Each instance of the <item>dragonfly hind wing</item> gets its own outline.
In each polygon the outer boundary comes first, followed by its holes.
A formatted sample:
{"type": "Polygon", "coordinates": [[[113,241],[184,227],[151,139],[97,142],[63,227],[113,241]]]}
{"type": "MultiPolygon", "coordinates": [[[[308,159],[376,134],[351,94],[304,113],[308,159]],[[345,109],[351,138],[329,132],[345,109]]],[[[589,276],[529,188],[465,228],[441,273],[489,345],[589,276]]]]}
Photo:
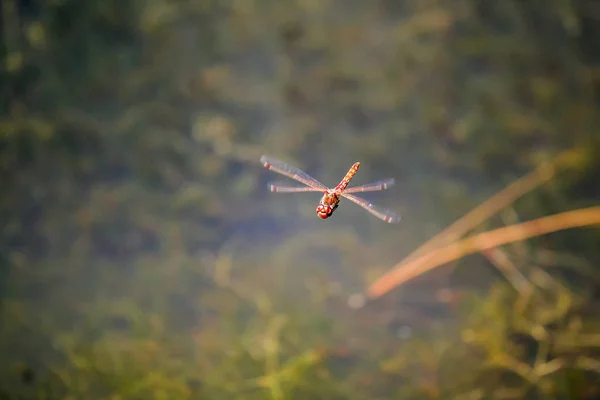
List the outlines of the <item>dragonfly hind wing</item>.
{"type": "Polygon", "coordinates": [[[401,216],[390,210],[376,206],[368,201],[359,197],[346,193],[342,193],[342,196],[350,200],[356,204],[362,207],[369,212],[379,218],[385,222],[390,223],[397,223],[401,221],[401,216]]]}
{"type": "Polygon", "coordinates": [[[260,160],[264,167],[268,169],[295,180],[315,189],[319,189],[319,191],[327,191],[328,189],[326,186],[300,169],[282,161],[263,155],[260,160]]]}
{"type": "Polygon", "coordinates": [[[392,178],[381,180],[374,182],[354,187],[348,188],[343,193],[356,193],[363,192],[378,191],[387,189],[395,184],[395,180],[392,178]]]}
{"type": "Polygon", "coordinates": [[[290,186],[284,184],[274,183],[268,183],[268,187],[270,192],[284,193],[307,192],[322,192],[322,189],[309,186],[298,187],[290,186]]]}

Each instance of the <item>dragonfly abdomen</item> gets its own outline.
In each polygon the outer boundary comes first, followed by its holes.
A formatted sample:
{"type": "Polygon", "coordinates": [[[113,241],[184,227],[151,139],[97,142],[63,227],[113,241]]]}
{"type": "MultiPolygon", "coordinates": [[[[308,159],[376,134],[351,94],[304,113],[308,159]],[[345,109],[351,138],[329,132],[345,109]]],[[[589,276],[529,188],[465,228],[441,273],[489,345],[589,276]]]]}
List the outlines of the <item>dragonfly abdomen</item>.
{"type": "Polygon", "coordinates": [[[340,192],[346,189],[346,188],[358,170],[360,166],[360,162],[355,162],[352,166],[348,171],[344,178],[341,181],[336,187],[335,190],[340,192]]]}

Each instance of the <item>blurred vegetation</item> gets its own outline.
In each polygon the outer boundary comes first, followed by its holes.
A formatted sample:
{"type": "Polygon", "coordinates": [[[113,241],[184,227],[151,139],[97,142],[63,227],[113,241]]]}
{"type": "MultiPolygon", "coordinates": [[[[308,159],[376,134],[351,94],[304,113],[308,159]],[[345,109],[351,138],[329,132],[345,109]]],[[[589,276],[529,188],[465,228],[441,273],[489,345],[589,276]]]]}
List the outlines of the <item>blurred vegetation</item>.
{"type": "Polygon", "coordinates": [[[591,399],[600,397],[600,232],[592,227],[556,233],[499,248],[513,275],[494,262],[499,253],[474,254],[405,285],[355,311],[347,305],[350,294],[361,291],[419,245],[502,188],[559,154],[569,161],[556,177],[483,224],[489,228],[598,204],[600,163],[599,109],[600,69],[600,2],[591,0],[316,1],[106,0],[4,0],[0,9],[0,222],[0,398],[31,399],[551,399],[591,399]],[[401,225],[389,226],[347,202],[325,223],[313,215],[318,196],[266,194],[265,181],[278,178],[260,169],[259,155],[269,154],[297,165],[325,183],[335,184],[354,160],[363,162],[357,182],[395,176],[399,187],[370,197],[404,215],[401,225]]]}

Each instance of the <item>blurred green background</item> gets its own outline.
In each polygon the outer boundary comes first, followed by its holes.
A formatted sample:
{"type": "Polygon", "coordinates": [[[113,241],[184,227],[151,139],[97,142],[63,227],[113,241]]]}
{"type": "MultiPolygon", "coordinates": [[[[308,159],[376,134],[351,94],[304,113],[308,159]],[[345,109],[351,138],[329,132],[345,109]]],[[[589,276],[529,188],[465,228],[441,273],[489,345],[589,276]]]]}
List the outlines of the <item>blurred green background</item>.
{"type": "Polygon", "coordinates": [[[590,228],[555,233],[502,249],[535,289],[526,296],[478,253],[414,280],[360,309],[349,308],[348,298],[366,287],[430,237],[511,182],[559,154],[568,155],[569,168],[486,223],[486,229],[598,204],[600,163],[600,1],[585,0],[370,0],[222,0],[3,0],[0,9],[0,302],[0,399],[600,399],[600,231],[590,228]],[[314,215],[319,194],[270,194],[265,182],[286,180],[260,166],[262,153],[288,161],[329,185],[335,185],[354,161],[363,163],[352,185],[394,176],[396,187],[363,196],[404,216],[399,225],[387,225],[346,200],[326,222],[314,215]]]}

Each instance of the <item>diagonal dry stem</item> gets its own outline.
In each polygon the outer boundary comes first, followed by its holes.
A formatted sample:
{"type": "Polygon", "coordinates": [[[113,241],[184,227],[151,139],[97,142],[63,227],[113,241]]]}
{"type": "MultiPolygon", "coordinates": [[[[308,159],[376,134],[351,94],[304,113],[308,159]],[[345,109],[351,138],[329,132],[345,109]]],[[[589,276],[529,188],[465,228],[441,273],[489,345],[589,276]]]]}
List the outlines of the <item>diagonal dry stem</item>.
{"type": "Polygon", "coordinates": [[[390,285],[386,291],[382,292],[375,288],[382,286],[385,280],[392,276],[395,270],[402,268],[420,257],[420,259],[434,254],[434,249],[443,247],[457,240],[486,220],[516,200],[554,177],[557,169],[564,168],[572,164],[572,151],[567,151],[554,158],[552,162],[546,162],[525,176],[515,181],[455,222],[419,247],[387,273],[369,287],[368,293],[378,293],[375,298],[394,288],[390,285]]]}
{"type": "Polygon", "coordinates": [[[531,191],[543,183],[551,179],[555,174],[555,164],[559,164],[560,158],[556,159],[555,163],[545,163],[541,165],[536,169],[525,176],[515,181],[475,208],[418,248],[402,261],[398,266],[399,267],[411,261],[434,248],[437,248],[453,242],[525,194],[531,191]]]}
{"type": "Polygon", "coordinates": [[[600,224],[600,206],[596,206],[557,214],[522,223],[501,228],[476,235],[421,256],[403,264],[401,268],[395,268],[380,278],[369,287],[367,293],[370,298],[375,298],[382,295],[403,283],[436,267],[460,258],[466,255],[491,249],[504,244],[519,241],[557,231],[578,227],[600,224]]]}
{"type": "Polygon", "coordinates": [[[492,248],[482,251],[482,253],[505,277],[521,295],[527,295],[531,290],[531,284],[527,279],[509,258],[505,251],[499,248],[492,248]]]}

